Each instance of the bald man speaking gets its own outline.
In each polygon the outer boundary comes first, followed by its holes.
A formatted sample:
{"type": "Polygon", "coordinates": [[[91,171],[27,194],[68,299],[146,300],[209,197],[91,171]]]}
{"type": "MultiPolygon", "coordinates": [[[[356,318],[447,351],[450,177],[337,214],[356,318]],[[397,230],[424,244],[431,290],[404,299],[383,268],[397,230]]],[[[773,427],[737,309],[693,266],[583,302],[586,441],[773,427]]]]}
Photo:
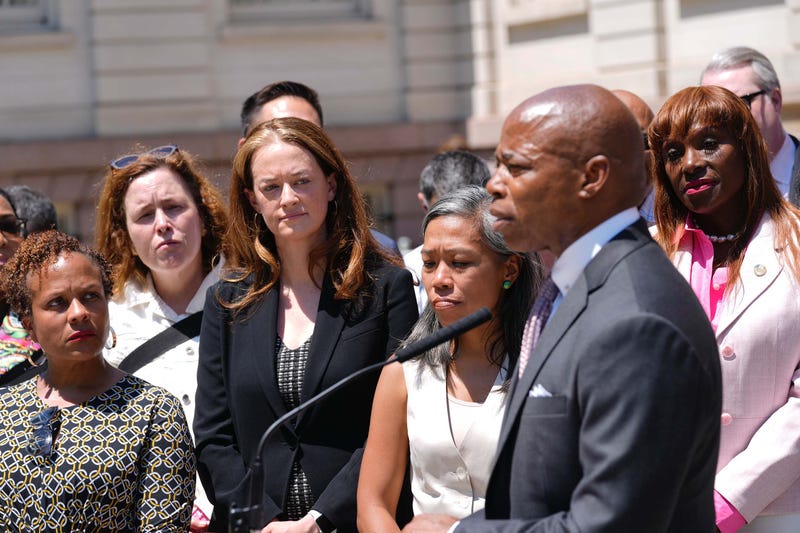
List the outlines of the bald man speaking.
{"type": "Polygon", "coordinates": [[[507,532],[640,532],[710,533],[714,531],[713,485],[720,431],[721,383],[716,343],[709,322],[692,291],[651,238],[636,209],[645,187],[642,132],[630,112],[611,92],[591,84],[550,89],[523,102],[506,119],[496,152],[497,170],[486,187],[495,197],[490,211],[498,218],[495,225],[515,251],[550,251],[558,257],[529,317],[487,493],[485,511],[457,522],[443,515],[419,515],[403,531],[507,532]]]}

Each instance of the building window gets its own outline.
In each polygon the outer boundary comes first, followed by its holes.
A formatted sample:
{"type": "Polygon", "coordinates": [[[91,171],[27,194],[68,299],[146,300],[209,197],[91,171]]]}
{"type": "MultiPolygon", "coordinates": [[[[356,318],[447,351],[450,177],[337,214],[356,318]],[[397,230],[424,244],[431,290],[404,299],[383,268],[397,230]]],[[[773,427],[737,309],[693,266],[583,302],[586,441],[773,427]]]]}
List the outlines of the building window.
{"type": "Polygon", "coordinates": [[[0,0],[0,31],[18,31],[47,28],[52,26],[52,6],[50,0],[0,0]]]}
{"type": "Polygon", "coordinates": [[[330,20],[360,18],[368,18],[370,0],[230,0],[231,17],[235,22],[255,21],[275,21],[298,20],[306,21],[315,20],[330,20]]]}

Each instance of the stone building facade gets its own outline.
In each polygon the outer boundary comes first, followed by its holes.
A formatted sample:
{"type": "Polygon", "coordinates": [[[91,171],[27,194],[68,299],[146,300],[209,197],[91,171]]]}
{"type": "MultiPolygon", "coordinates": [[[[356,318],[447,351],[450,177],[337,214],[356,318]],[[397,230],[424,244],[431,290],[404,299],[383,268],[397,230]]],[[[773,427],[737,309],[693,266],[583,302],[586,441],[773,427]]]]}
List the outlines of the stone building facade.
{"type": "Polygon", "coordinates": [[[210,177],[226,192],[229,168],[239,134],[239,108],[245,97],[269,82],[286,79],[304,82],[320,92],[327,128],[350,162],[381,229],[395,237],[407,236],[417,244],[422,213],[415,197],[420,169],[446,140],[462,135],[467,145],[490,159],[504,115],[525,97],[553,85],[587,82],[635,91],[656,108],[673,91],[697,83],[700,71],[716,50],[735,45],[751,45],[769,56],[777,68],[784,92],[784,118],[793,132],[800,128],[800,0],[32,0],[0,0],[0,185],[26,183],[55,199],[64,228],[88,241],[92,240],[97,194],[108,161],[141,145],[150,147],[173,142],[204,160],[210,177]]]}

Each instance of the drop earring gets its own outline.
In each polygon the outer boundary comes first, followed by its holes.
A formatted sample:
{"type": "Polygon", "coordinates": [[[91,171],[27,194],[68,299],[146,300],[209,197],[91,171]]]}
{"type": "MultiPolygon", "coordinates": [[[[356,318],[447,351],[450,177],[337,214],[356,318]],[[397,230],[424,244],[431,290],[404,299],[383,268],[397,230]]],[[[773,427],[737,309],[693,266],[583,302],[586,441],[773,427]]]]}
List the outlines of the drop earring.
{"type": "Polygon", "coordinates": [[[106,340],[105,348],[109,350],[113,349],[116,347],[117,343],[117,336],[113,328],[114,327],[109,327],[112,340],[112,344],[109,347],[106,340]]]}

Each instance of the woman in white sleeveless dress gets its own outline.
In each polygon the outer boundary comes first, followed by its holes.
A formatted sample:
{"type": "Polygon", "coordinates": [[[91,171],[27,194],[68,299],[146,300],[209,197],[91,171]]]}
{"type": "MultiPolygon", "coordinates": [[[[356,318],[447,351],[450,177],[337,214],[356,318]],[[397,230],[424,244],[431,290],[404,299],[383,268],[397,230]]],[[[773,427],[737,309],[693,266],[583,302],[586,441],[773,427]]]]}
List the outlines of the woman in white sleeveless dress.
{"type": "Polygon", "coordinates": [[[422,279],[430,301],[405,343],[422,338],[485,306],[492,310],[492,320],[458,337],[453,343],[441,345],[402,365],[395,363],[384,368],[375,395],[367,445],[364,454],[358,488],[358,524],[361,531],[400,531],[394,519],[406,469],[410,465],[414,514],[438,512],[462,518],[482,508],[505,405],[510,373],[516,362],[525,320],[543,275],[538,258],[512,252],[492,227],[492,219],[487,210],[492,197],[481,187],[467,187],[442,197],[428,212],[423,222],[422,279]]]}

